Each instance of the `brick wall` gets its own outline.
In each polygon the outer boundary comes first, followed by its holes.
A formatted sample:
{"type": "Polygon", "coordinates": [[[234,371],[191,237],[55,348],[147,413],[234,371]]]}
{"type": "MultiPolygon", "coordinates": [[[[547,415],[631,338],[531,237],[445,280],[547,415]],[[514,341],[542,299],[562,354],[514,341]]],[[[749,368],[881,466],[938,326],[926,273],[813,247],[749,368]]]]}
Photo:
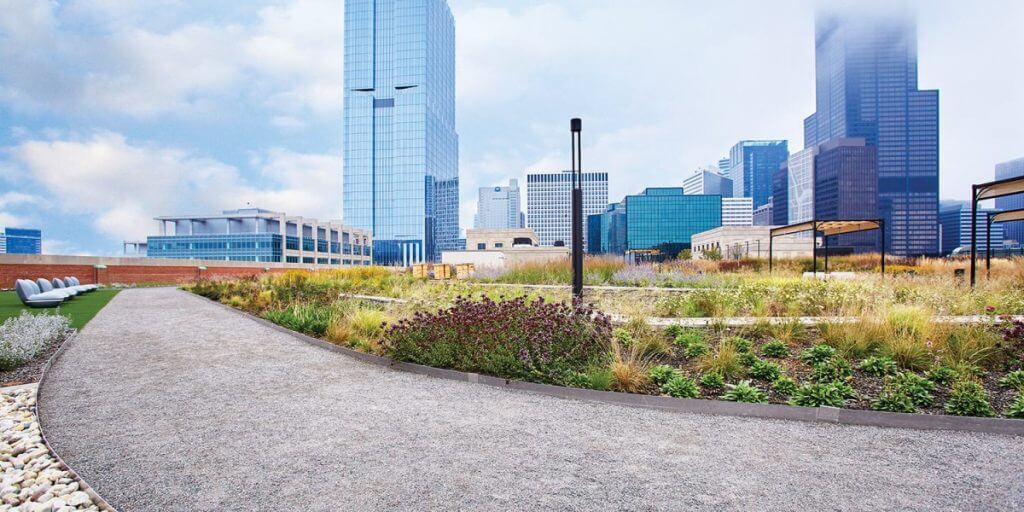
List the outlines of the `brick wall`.
{"type": "Polygon", "coordinates": [[[127,284],[181,284],[201,278],[246,277],[268,273],[285,272],[287,268],[262,266],[248,267],[236,265],[226,266],[207,265],[205,269],[200,269],[198,265],[169,265],[165,263],[149,265],[143,264],[115,264],[105,263],[106,268],[96,268],[92,265],[70,263],[66,264],[44,263],[12,263],[0,261],[0,288],[5,289],[13,288],[16,280],[26,278],[33,279],[72,276],[76,277],[84,284],[110,284],[114,283],[127,284]]]}

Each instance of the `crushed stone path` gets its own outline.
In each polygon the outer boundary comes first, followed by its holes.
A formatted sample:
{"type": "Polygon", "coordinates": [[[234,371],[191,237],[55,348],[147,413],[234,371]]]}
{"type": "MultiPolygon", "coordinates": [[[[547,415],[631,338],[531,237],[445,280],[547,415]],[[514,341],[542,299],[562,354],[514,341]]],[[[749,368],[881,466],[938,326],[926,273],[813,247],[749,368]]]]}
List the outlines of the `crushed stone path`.
{"type": "Polygon", "coordinates": [[[1024,444],[1020,438],[955,432],[930,432],[682,414],[563,399],[394,371],[321,349],[178,289],[128,289],[113,299],[58,357],[40,391],[39,409],[44,431],[56,452],[117,510],[852,510],[1020,510],[1024,505],[1024,444]]]}

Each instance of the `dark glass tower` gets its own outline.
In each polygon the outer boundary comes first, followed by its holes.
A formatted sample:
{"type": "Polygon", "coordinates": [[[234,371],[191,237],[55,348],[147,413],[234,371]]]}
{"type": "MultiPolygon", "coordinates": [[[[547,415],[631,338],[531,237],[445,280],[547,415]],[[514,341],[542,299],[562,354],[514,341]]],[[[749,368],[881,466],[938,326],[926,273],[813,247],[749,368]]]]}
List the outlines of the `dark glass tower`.
{"type": "Polygon", "coordinates": [[[732,180],[732,197],[752,197],[754,210],[768,203],[768,199],[772,194],[772,181],[773,175],[788,157],[788,140],[747,140],[739,142],[730,149],[730,162],[731,166],[729,176],[732,180]]]}
{"type": "Polygon", "coordinates": [[[455,21],[445,0],[345,0],[344,123],[344,174],[343,207],[345,224],[372,231],[374,242],[373,260],[378,264],[397,265],[440,260],[440,252],[458,247],[458,137],[455,130],[455,21]]]}
{"type": "MultiPolygon", "coordinates": [[[[866,220],[877,216],[878,181],[876,175],[877,147],[866,145],[864,139],[850,139],[836,138],[819,146],[819,151],[814,160],[814,215],[817,220],[866,220]]],[[[848,249],[853,252],[869,252],[878,250],[878,232],[872,231],[834,236],[830,240],[830,247],[840,250],[848,249]]]]}
{"type": "Polygon", "coordinates": [[[816,112],[804,120],[805,147],[820,144],[834,138],[864,138],[869,145],[877,148],[878,215],[886,220],[888,246],[894,255],[936,254],[938,250],[939,138],[938,90],[918,90],[916,30],[915,22],[907,17],[880,18],[868,16],[823,14],[818,17],[816,25],[816,112]]]}

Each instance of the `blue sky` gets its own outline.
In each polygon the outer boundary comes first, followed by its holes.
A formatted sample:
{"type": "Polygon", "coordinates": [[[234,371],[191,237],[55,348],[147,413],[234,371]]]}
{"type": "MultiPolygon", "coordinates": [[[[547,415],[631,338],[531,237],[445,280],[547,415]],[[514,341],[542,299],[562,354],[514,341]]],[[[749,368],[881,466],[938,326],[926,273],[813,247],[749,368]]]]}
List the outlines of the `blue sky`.
{"type": "MultiPolygon", "coordinates": [[[[0,225],[42,227],[46,253],[116,254],[122,241],[154,233],[153,215],[216,211],[250,204],[333,220],[341,216],[341,134],[343,1],[337,0],[218,1],[152,0],[0,0],[0,167],[0,225]]],[[[568,118],[583,117],[586,167],[609,171],[611,200],[650,186],[677,185],[698,166],[714,164],[739,139],[786,138],[792,148],[802,148],[802,119],[813,111],[813,16],[821,2],[622,0],[527,1],[449,0],[457,23],[457,126],[460,134],[461,226],[471,226],[477,187],[497,184],[535,169],[559,169],[568,166],[568,118]]],[[[1012,1],[963,2],[940,0],[905,4],[918,13],[920,87],[940,89],[942,198],[965,198],[971,182],[992,178],[994,163],[1024,156],[1024,55],[1018,42],[1024,3],[1012,1]]]]}

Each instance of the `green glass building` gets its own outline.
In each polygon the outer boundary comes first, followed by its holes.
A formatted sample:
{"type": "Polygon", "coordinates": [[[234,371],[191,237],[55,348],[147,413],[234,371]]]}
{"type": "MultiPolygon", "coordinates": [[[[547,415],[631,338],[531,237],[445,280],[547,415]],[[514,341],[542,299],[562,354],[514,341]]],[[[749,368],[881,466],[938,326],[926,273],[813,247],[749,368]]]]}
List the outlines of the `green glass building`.
{"type": "Polygon", "coordinates": [[[722,195],[684,195],[683,188],[670,187],[666,188],[647,188],[641,194],[627,196],[621,204],[611,205],[606,213],[591,216],[588,222],[591,252],[618,253],[657,250],[666,255],[674,255],[683,250],[690,248],[692,235],[722,226],[722,195]]]}

